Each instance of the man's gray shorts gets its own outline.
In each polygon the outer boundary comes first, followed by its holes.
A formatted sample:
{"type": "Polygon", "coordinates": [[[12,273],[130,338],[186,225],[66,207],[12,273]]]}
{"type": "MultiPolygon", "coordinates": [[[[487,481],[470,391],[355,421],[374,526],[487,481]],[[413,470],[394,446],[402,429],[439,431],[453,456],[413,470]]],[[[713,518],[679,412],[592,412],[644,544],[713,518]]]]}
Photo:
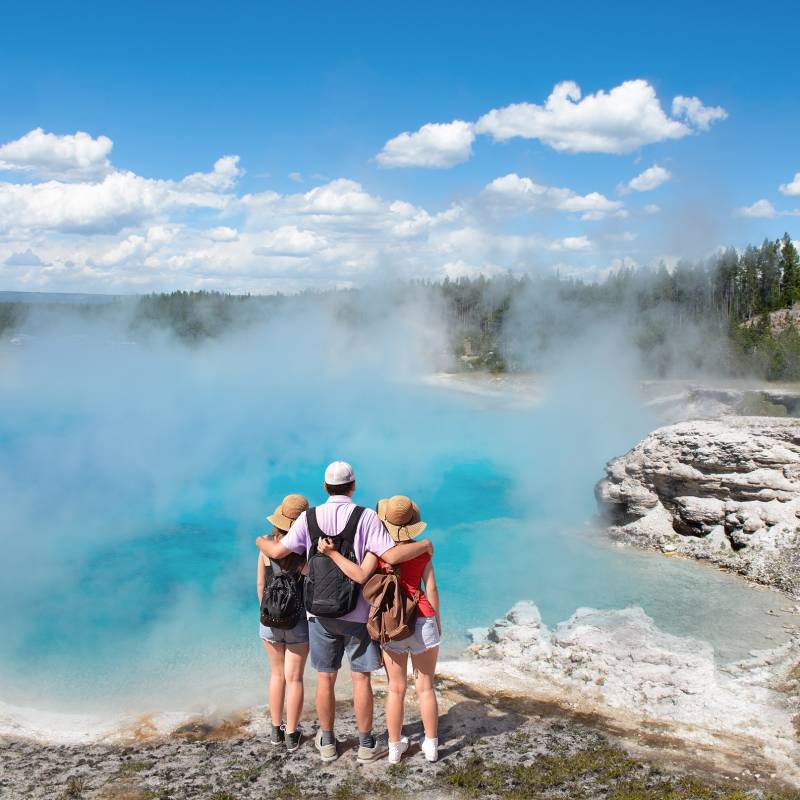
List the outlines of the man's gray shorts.
{"type": "Polygon", "coordinates": [[[369,637],[366,628],[366,624],[336,619],[313,617],[309,619],[310,660],[313,668],[319,672],[331,673],[336,672],[341,668],[344,653],[347,653],[352,672],[372,672],[382,667],[382,656],[378,644],[369,637]]]}

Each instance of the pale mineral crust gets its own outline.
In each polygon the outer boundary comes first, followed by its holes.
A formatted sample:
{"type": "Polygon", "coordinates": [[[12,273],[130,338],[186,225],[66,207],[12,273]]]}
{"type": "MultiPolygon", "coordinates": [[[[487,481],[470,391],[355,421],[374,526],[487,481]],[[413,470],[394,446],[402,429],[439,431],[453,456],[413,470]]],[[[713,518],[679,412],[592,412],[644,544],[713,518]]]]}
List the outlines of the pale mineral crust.
{"type": "Polygon", "coordinates": [[[727,416],[719,419],[686,421],[655,430],[631,450],[607,463],[606,476],[595,486],[598,505],[611,524],[610,533],[614,537],[636,545],[708,560],[800,598],[800,539],[798,535],[800,504],[800,422],[795,419],[727,416]]]}

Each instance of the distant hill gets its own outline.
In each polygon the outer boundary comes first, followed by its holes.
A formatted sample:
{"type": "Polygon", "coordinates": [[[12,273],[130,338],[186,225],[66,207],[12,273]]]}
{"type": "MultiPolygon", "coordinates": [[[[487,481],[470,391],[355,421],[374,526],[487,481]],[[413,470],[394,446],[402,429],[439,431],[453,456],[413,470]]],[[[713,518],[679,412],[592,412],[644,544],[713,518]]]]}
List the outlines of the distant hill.
{"type": "Polygon", "coordinates": [[[129,296],[123,295],[113,295],[85,293],[26,292],[12,291],[0,291],[0,302],[36,304],[76,304],[80,305],[93,304],[107,304],[115,302],[129,296]]]}

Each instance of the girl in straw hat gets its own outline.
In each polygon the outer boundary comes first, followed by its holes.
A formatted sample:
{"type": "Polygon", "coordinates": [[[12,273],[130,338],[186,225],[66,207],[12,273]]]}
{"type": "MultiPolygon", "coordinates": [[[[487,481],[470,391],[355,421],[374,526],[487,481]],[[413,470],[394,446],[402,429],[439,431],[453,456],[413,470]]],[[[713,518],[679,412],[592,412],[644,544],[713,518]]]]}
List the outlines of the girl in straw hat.
{"type": "MultiPolygon", "coordinates": [[[[290,753],[299,747],[301,735],[298,729],[298,721],[304,704],[304,669],[309,650],[309,634],[307,617],[303,612],[300,619],[294,627],[287,630],[269,627],[260,624],[260,637],[270,662],[269,704],[272,726],[271,741],[273,745],[285,744],[290,753]],[[282,724],[284,698],[286,702],[286,725],[282,724]]],[[[309,503],[303,495],[291,494],[285,497],[274,513],[266,518],[273,526],[272,536],[276,541],[283,537],[300,514],[308,508],[309,503]]],[[[260,603],[265,589],[269,560],[262,554],[258,553],[257,592],[260,603]]],[[[305,567],[305,557],[293,554],[277,562],[284,571],[302,572],[305,567]]]]}
{"type": "MultiPolygon", "coordinates": [[[[439,649],[441,630],[439,595],[431,556],[425,553],[399,565],[399,582],[406,595],[413,596],[421,587],[425,590],[420,592],[414,633],[406,639],[388,642],[383,645],[385,666],[388,674],[389,686],[386,708],[390,763],[398,763],[409,745],[407,737],[402,736],[408,660],[410,655],[414,670],[416,691],[420,707],[425,735],[421,748],[428,761],[436,761],[438,757],[438,705],[434,687],[434,678],[439,649]]],[[[399,544],[413,541],[426,529],[426,523],[421,520],[419,507],[410,498],[400,495],[378,501],[377,512],[393,540],[399,544]]],[[[360,583],[364,583],[376,569],[385,565],[370,552],[360,567],[336,551],[328,542],[320,540],[319,550],[329,555],[348,576],[360,583]]]]}

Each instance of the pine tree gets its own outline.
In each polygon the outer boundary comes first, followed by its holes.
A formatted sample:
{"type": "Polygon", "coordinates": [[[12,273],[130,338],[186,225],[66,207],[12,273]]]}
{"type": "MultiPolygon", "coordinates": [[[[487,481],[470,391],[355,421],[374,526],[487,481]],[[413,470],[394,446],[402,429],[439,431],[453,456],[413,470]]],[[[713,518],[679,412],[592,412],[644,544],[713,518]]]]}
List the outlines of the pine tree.
{"type": "Polygon", "coordinates": [[[727,319],[735,316],[735,304],[739,265],[738,255],[735,248],[729,247],[717,257],[715,273],[715,293],[720,304],[720,309],[727,319]]]}
{"type": "Polygon", "coordinates": [[[751,319],[760,307],[761,301],[759,293],[759,267],[758,250],[750,244],[745,250],[741,260],[741,289],[740,318],[751,319]]]}
{"type": "Polygon", "coordinates": [[[800,259],[796,248],[791,240],[788,233],[785,233],[780,246],[780,265],[782,274],[781,283],[781,295],[784,306],[791,306],[798,297],[800,293],[800,259]]]}
{"type": "Polygon", "coordinates": [[[760,278],[760,309],[770,311],[781,306],[780,277],[780,269],[778,263],[778,243],[765,239],[759,251],[758,257],[760,278]]]}
{"type": "Polygon", "coordinates": [[[788,326],[779,334],[778,339],[783,355],[783,368],[780,377],[783,380],[797,381],[800,377],[800,333],[791,321],[788,326]]]}

